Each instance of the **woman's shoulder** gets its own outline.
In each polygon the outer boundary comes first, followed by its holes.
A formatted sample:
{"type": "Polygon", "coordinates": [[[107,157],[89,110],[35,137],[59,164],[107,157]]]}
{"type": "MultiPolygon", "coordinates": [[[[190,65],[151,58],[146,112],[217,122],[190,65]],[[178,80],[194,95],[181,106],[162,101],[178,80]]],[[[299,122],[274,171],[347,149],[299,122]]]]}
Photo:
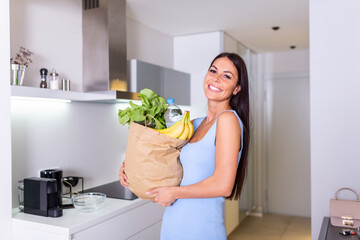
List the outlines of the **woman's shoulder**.
{"type": "Polygon", "coordinates": [[[220,125],[232,125],[230,126],[239,125],[240,123],[240,127],[242,125],[242,121],[241,120],[236,112],[237,111],[231,110],[225,110],[227,111],[220,112],[217,117],[217,124],[220,125]]]}
{"type": "Polygon", "coordinates": [[[235,119],[236,120],[240,120],[239,116],[238,115],[235,110],[226,110],[221,112],[220,112],[217,117],[217,119],[223,119],[223,121],[230,121],[235,119]]]}

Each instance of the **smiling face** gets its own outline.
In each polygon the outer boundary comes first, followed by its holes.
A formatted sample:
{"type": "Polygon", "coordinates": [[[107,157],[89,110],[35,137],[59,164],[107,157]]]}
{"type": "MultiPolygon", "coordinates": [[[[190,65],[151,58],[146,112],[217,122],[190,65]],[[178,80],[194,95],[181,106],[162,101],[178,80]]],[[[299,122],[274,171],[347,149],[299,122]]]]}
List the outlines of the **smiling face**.
{"type": "Polygon", "coordinates": [[[236,68],[232,61],[225,57],[223,57],[215,60],[209,69],[205,77],[204,86],[205,95],[209,100],[220,101],[224,101],[229,100],[232,96],[237,94],[241,89],[240,85],[238,85],[238,73],[236,68]]]}

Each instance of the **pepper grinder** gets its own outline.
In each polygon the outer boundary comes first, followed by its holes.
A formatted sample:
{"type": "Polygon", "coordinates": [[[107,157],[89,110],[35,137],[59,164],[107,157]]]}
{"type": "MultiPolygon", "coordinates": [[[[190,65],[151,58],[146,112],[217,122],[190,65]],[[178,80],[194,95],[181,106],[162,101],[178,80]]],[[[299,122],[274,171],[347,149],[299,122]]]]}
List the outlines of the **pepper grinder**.
{"type": "Polygon", "coordinates": [[[47,76],[48,70],[46,68],[42,68],[40,69],[41,79],[40,88],[47,88],[47,76]]]}

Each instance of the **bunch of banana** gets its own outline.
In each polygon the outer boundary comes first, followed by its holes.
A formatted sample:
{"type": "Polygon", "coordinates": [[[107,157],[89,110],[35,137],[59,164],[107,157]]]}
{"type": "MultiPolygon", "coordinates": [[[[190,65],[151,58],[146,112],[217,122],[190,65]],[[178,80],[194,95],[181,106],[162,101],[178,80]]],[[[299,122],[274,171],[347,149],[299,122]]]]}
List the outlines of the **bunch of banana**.
{"type": "Polygon", "coordinates": [[[165,129],[154,129],[157,131],[163,134],[176,138],[184,140],[187,140],[191,138],[193,134],[194,129],[192,124],[189,118],[190,116],[189,111],[185,111],[182,119],[174,124],[170,127],[165,129]]]}

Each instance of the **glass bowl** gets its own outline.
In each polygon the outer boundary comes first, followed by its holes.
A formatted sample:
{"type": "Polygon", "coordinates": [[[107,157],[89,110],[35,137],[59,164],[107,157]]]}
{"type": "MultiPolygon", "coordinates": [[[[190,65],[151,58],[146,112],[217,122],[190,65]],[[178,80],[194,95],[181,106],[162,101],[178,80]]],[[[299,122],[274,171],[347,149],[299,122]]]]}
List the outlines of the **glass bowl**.
{"type": "Polygon", "coordinates": [[[83,212],[91,212],[95,211],[100,208],[105,204],[106,196],[106,195],[102,193],[92,192],[88,192],[90,193],[85,193],[77,194],[72,196],[72,202],[74,206],[78,211],[83,212]]]}

